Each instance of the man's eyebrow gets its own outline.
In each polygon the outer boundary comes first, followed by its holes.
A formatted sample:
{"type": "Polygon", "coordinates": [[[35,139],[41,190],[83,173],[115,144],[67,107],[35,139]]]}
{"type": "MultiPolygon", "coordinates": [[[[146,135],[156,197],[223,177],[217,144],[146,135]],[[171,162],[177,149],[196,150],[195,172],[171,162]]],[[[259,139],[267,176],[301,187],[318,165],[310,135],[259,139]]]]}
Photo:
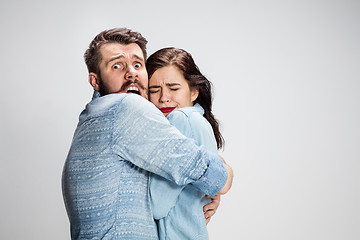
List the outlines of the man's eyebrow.
{"type": "Polygon", "coordinates": [[[137,59],[141,61],[143,61],[145,60],[141,57],[135,54],[131,57],[137,59]]]}
{"type": "Polygon", "coordinates": [[[121,55],[114,56],[109,59],[106,63],[107,66],[110,62],[111,62],[118,59],[122,59],[125,58],[124,55],[121,54],[121,55]]]}

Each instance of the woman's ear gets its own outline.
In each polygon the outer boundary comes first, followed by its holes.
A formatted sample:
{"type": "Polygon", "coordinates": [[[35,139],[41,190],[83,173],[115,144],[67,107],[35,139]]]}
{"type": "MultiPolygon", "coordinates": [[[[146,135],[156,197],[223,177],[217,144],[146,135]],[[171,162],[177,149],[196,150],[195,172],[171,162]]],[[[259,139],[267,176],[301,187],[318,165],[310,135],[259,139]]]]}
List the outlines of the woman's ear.
{"type": "Polygon", "coordinates": [[[93,86],[94,90],[99,91],[100,87],[99,86],[99,79],[97,75],[98,74],[96,74],[92,72],[90,73],[89,74],[88,79],[89,83],[93,86]]]}
{"type": "Polygon", "coordinates": [[[191,90],[191,101],[194,102],[197,98],[199,94],[199,90],[198,89],[195,89],[191,90]]]}

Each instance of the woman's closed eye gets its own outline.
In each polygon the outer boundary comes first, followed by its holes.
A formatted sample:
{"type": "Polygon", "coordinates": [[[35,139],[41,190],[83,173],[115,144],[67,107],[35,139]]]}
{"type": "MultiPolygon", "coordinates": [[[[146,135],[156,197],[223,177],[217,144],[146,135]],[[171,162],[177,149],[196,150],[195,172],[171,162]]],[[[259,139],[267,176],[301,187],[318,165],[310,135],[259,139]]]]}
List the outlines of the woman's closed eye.
{"type": "Polygon", "coordinates": [[[149,93],[152,94],[156,93],[160,91],[161,90],[157,89],[151,90],[150,88],[149,93]]]}

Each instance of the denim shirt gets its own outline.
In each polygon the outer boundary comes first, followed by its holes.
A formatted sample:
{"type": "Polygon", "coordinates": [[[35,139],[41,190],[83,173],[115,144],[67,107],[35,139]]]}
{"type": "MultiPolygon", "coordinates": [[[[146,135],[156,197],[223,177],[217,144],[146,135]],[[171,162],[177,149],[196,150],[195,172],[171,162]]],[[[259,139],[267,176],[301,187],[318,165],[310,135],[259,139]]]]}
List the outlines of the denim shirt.
{"type": "MultiPolygon", "coordinates": [[[[204,215],[203,206],[212,201],[192,185],[179,186],[168,180],[156,175],[152,175],[150,183],[151,204],[154,215],[154,218],[158,220],[157,224],[160,240],[170,239],[175,240],[189,239],[204,240],[209,240],[204,215]]],[[[194,107],[186,107],[174,110],[167,117],[170,123],[177,128],[187,137],[194,139],[197,145],[203,145],[212,152],[217,153],[217,146],[213,130],[209,122],[203,116],[205,110],[197,103],[194,107]]]]}
{"type": "Polygon", "coordinates": [[[62,183],[64,200],[70,222],[71,234],[71,239],[159,239],[150,204],[149,189],[149,178],[150,172],[157,174],[179,185],[191,184],[205,194],[214,195],[221,190],[227,180],[227,173],[220,158],[216,155],[196,146],[193,140],[187,139],[174,127],[170,125],[168,121],[156,107],[145,99],[135,94],[112,94],[101,97],[96,97],[89,103],[80,115],[79,120],[63,170],[62,183]]]}

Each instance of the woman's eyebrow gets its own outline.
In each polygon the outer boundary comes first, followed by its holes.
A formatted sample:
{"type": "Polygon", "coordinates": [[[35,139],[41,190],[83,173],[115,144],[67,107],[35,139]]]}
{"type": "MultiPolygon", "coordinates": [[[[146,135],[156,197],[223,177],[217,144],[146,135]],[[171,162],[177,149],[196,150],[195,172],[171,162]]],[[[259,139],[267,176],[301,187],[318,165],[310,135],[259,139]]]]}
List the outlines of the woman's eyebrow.
{"type": "Polygon", "coordinates": [[[182,84],[177,83],[166,83],[166,85],[171,87],[172,86],[178,86],[182,84]]]}
{"type": "MultiPolygon", "coordinates": [[[[166,83],[165,85],[169,87],[176,86],[181,86],[181,84],[177,83],[166,83]]],[[[150,84],[149,89],[152,88],[159,88],[162,86],[158,85],[151,85],[150,84]]]]}

